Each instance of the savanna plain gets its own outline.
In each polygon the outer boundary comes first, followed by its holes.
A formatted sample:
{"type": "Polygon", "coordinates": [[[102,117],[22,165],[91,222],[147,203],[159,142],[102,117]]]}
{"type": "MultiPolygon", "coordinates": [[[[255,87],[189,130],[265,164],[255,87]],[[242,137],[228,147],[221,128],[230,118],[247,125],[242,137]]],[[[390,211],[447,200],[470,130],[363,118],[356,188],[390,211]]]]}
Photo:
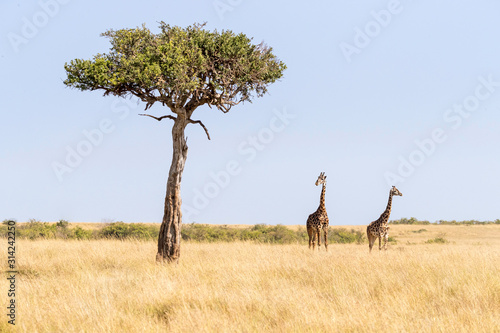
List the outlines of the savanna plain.
{"type": "MultiPolygon", "coordinates": [[[[330,244],[327,253],[323,247],[314,253],[304,244],[275,245],[250,242],[222,242],[208,243],[184,241],[181,246],[181,256],[179,264],[159,264],[155,262],[156,242],[135,240],[16,240],[18,274],[16,282],[17,319],[15,327],[8,324],[6,315],[1,319],[0,331],[7,332],[373,332],[500,332],[500,225],[492,225],[392,225],[390,231],[394,241],[389,244],[388,250],[379,252],[377,241],[373,252],[369,254],[367,240],[362,244],[330,244]]],[[[4,310],[7,302],[8,282],[4,276],[0,283],[4,310]]],[[[5,250],[0,252],[1,263],[7,263],[7,240],[3,239],[5,250]]],[[[366,226],[353,227],[364,232],[366,226]]]]}

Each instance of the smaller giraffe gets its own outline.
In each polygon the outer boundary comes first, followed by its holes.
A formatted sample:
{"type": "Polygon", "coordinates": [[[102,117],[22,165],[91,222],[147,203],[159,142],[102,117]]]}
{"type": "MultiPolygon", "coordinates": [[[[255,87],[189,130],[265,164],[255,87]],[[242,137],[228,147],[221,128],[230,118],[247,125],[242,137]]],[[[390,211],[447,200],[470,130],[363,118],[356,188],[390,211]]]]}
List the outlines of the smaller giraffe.
{"type": "Polygon", "coordinates": [[[327,239],[328,235],[329,220],[327,214],[325,204],[326,177],[323,171],[319,176],[315,184],[317,186],[322,184],[322,190],[320,198],[320,204],[317,210],[308,217],[306,225],[307,230],[309,238],[309,248],[315,248],[315,243],[316,237],[318,240],[318,251],[321,245],[320,233],[323,229],[325,246],[326,251],[328,251],[328,243],[327,239]]]}
{"type": "Polygon", "coordinates": [[[371,251],[375,241],[378,237],[379,241],[379,250],[383,249],[382,248],[381,243],[382,237],[384,240],[384,250],[387,250],[388,235],[388,231],[390,227],[387,226],[388,223],[392,205],[392,196],[402,196],[403,194],[393,185],[390,191],[388,203],[386,209],[382,214],[377,220],[370,223],[367,228],[367,235],[369,243],[369,249],[371,253],[371,251]]]}

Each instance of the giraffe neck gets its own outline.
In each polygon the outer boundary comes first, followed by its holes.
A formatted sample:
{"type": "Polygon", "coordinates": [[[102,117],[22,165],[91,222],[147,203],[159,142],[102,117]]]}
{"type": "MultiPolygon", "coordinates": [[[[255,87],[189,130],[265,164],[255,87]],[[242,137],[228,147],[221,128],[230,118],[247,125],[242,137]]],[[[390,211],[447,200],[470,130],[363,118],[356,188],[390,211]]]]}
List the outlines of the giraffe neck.
{"type": "Polygon", "coordinates": [[[380,218],[380,222],[383,224],[387,224],[388,222],[391,211],[392,203],[392,192],[390,192],[388,202],[386,209],[382,214],[380,218]]]}
{"type": "Polygon", "coordinates": [[[322,186],[322,190],[320,198],[320,204],[318,208],[318,211],[322,212],[326,212],[325,202],[325,198],[326,184],[323,183],[322,186]]]}

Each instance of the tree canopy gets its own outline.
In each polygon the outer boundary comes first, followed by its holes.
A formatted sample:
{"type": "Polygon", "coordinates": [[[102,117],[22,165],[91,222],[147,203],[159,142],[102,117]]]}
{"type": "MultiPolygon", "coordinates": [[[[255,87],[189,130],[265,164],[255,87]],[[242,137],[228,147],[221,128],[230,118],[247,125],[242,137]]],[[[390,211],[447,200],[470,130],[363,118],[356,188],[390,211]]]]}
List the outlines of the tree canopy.
{"type": "Polygon", "coordinates": [[[203,24],[196,24],[183,28],[160,22],[160,32],[156,34],[144,26],[132,29],[109,30],[101,35],[110,38],[111,48],[109,53],[98,54],[90,60],[75,59],[65,65],[67,79],[63,82],[68,86],[84,90],[103,90],[105,95],[110,94],[123,97],[134,95],[146,103],[146,110],[156,103],[168,106],[175,114],[180,109],[186,110],[189,114],[200,105],[216,106],[222,112],[228,112],[232,106],[245,101],[251,101],[254,93],[258,98],[267,92],[267,86],[280,78],[287,66],[272,53],[272,49],[263,43],[256,45],[244,33],[236,34],[229,30],[217,31],[206,31],[203,24]]]}

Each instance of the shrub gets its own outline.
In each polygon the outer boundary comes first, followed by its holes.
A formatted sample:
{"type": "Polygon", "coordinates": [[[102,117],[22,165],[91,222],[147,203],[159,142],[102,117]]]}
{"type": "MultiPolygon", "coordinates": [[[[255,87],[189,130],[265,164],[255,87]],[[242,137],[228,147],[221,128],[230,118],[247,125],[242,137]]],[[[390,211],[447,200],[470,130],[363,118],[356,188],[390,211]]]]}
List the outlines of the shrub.
{"type": "Polygon", "coordinates": [[[34,219],[30,219],[25,225],[21,225],[16,228],[17,234],[20,238],[36,239],[41,238],[47,239],[56,238],[57,228],[56,224],[51,224],[47,222],[42,222],[34,219]]]}
{"type": "Polygon", "coordinates": [[[364,234],[362,231],[358,231],[351,229],[350,231],[344,228],[329,229],[329,243],[343,243],[341,244],[349,243],[355,243],[360,244],[364,242],[364,234]]]}
{"type": "Polygon", "coordinates": [[[235,228],[230,228],[226,226],[213,226],[193,223],[191,224],[184,225],[181,231],[181,235],[182,239],[200,242],[212,242],[223,241],[227,242],[241,239],[239,235],[241,231],[235,228]]]}
{"type": "Polygon", "coordinates": [[[445,234],[443,232],[433,239],[430,239],[426,241],[426,243],[431,244],[435,243],[436,244],[444,244],[450,242],[444,238],[445,234]]]}
{"type": "Polygon", "coordinates": [[[158,235],[159,227],[155,226],[148,226],[144,224],[140,223],[133,223],[127,224],[123,222],[115,222],[108,225],[99,231],[97,235],[98,238],[112,238],[123,239],[127,238],[148,239],[156,238],[158,235]]]}
{"type": "Polygon", "coordinates": [[[448,243],[448,242],[445,238],[439,237],[435,237],[437,238],[427,240],[426,243],[433,244],[431,243],[436,243],[441,244],[448,243]]]}
{"type": "Polygon", "coordinates": [[[299,240],[297,233],[290,229],[282,225],[278,225],[274,226],[269,226],[265,229],[261,229],[264,231],[263,236],[263,241],[267,243],[280,244],[284,244],[297,243],[299,240]]]}
{"type": "Polygon", "coordinates": [[[422,220],[422,221],[419,220],[414,217],[410,217],[412,218],[402,218],[398,220],[394,220],[390,221],[390,223],[395,224],[400,224],[419,225],[426,225],[430,224],[430,222],[426,220],[422,220]]]}
{"type": "Polygon", "coordinates": [[[63,219],[59,220],[56,224],[56,225],[58,228],[67,229],[69,225],[69,222],[66,220],[61,220],[63,219]]]}
{"type": "Polygon", "coordinates": [[[71,239],[72,238],[80,240],[84,240],[91,239],[93,234],[91,230],[86,230],[78,226],[71,231],[73,231],[71,239]]]}
{"type": "MultiPolygon", "coordinates": [[[[191,223],[193,224],[184,225],[181,233],[183,240],[187,240],[199,242],[212,242],[223,241],[227,242],[239,240],[240,241],[250,241],[262,243],[279,244],[304,243],[308,242],[308,236],[305,228],[300,226],[297,230],[293,230],[283,225],[270,226],[263,224],[257,224],[251,227],[241,229],[224,226],[214,226],[191,223]]],[[[350,231],[344,228],[329,229],[329,243],[363,243],[364,239],[364,233],[353,229],[350,231]]]]}

